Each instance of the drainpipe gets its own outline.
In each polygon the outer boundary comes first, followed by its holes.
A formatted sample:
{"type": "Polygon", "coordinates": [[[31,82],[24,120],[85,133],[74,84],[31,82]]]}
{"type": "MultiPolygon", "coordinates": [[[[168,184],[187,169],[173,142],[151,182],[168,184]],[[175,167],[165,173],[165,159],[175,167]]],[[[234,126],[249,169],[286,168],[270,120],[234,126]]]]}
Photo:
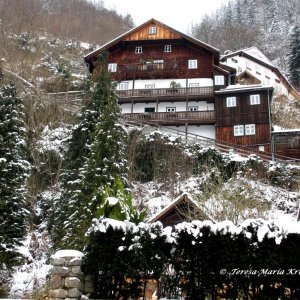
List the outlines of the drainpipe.
{"type": "Polygon", "coordinates": [[[272,133],[272,129],[271,112],[271,103],[270,94],[270,90],[268,90],[268,109],[269,125],[270,135],[271,149],[272,161],[274,162],[275,159],[274,154],[274,139],[272,133]]]}

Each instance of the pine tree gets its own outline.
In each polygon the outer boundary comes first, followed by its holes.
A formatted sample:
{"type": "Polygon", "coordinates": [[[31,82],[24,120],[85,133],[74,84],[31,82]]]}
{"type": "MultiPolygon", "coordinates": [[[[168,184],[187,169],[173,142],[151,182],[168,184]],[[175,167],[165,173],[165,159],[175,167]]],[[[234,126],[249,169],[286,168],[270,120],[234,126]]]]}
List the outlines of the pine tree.
{"type": "Polygon", "coordinates": [[[299,27],[298,25],[294,27],[291,37],[290,47],[289,60],[289,66],[290,78],[292,83],[296,88],[300,88],[300,25],[299,27]]]}
{"type": "Polygon", "coordinates": [[[27,161],[28,151],[26,140],[26,131],[24,119],[25,115],[23,111],[23,100],[17,94],[16,87],[12,84],[8,84],[0,87],[0,225],[0,267],[4,264],[11,266],[16,263],[19,257],[16,247],[20,245],[26,232],[26,183],[30,168],[29,162],[27,161]]]}

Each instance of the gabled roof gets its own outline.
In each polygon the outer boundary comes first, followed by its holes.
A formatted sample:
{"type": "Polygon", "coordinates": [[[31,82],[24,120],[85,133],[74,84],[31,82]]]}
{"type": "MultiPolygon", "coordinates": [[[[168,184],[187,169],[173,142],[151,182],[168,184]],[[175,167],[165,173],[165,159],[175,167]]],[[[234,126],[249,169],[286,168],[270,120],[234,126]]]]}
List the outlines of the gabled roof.
{"type": "MultiPolygon", "coordinates": [[[[155,215],[151,217],[148,221],[148,223],[153,223],[158,221],[162,221],[165,217],[169,215],[173,212],[177,214],[178,216],[180,215],[182,219],[182,221],[188,217],[181,211],[180,207],[182,204],[186,204],[191,210],[190,211],[191,216],[195,214],[195,211],[198,211],[197,215],[199,215],[201,211],[201,209],[196,201],[194,201],[190,195],[186,193],[184,193],[178,197],[168,205],[165,207],[155,215]]],[[[208,219],[208,218],[202,211],[203,217],[203,219],[208,219]]]]}
{"type": "Polygon", "coordinates": [[[240,50],[234,52],[230,52],[227,54],[221,56],[221,61],[225,61],[225,59],[230,58],[236,56],[242,56],[250,59],[269,68],[275,68],[275,67],[272,63],[257,47],[254,46],[252,47],[240,50]]]}
{"type": "Polygon", "coordinates": [[[170,33],[170,38],[175,39],[182,39],[190,42],[197,46],[205,49],[213,54],[215,58],[215,64],[218,64],[219,62],[220,53],[219,50],[201,41],[190,36],[180,32],[152,18],[146,22],[132,29],[121,35],[97,49],[87,54],[84,58],[86,63],[90,63],[92,59],[104,50],[108,51],[114,47],[118,44],[124,41],[137,40],[145,40],[145,37],[139,35],[142,29],[150,25],[155,25],[162,28],[166,30],[170,33]]]}
{"type": "Polygon", "coordinates": [[[281,72],[278,68],[274,66],[272,62],[256,47],[254,46],[252,47],[240,50],[234,52],[230,52],[226,54],[221,56],[221,62],[225,62],[227,58],[232,58],[230,57],[238,56],[245,57],[259,64],[268,68],[277,75],[277,76],[282,82],[289,92],[289,93],[293,95],[294,98],[299,99],[300,99],[300,95],[298,91],[293,87],[287,79],[281,72]]]}

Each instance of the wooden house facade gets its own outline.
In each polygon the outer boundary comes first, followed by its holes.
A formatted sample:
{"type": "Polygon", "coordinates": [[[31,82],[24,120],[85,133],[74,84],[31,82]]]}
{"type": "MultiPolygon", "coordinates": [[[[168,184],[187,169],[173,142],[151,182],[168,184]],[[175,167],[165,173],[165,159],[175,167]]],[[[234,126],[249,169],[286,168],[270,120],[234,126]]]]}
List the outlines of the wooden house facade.
{"type": "Polygon", "coordinates": [[[289,160],[298,159],[300,160],[300,129],[296,129],[294,130],[281,130],[273,131],[272,134],[272,143],[273,147],[272,152],[278,157],[283,157],[286,159],[291,159],[289,160]]]}
{"type": "MultiPolygon", "coordinates": [[[[237,69],[229,64],[229,60],[236,59],[234,55],[223,56],[221,63],[219,50],[190,36],[184,34],[152,18],[143,24],[127,32],[85,56],[84,60],[91,72],[97,72],[96,63],[98,56],[105,51],[108,55],[107,67],[117,85],[116,92],[121,110],[124,119],[131,123],[159,125],[162,132],[179,131],[186,135],[193,134],[223,143],[244,146],[259,152],[269,152],[275,147],[271,147],[271,117],[270,106],[274,87],[257,84],[262,82],[247,69],[237,79],[241,81],[247,79],[247,85],[236,84],[237,69]]],[[[263,65],[271,67],[265,60],[263,65]]],[[[240,56],[245,58],[244,54],[240,56]]]]}
{"type": "Polygon", "coordinates": [[[273,87],[265,87],[258,85],[252,85],[247,87],[235,86],[231,86],[216,92],[215,106],[216,108],[216,134],[222,142],[248,147],[257,152],[271,152],[271,139],[270,130],[271,118],[270,105],[273,91],[273,87]]]}

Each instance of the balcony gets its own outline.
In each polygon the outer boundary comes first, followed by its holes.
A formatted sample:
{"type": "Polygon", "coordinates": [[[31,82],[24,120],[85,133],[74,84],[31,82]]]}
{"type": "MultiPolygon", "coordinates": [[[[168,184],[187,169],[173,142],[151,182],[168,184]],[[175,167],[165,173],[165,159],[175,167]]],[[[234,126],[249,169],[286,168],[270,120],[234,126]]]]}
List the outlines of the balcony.
{"type": "Polygon", "coordinates": [[[164,112],[142,113],[126,113],[122,115],[125,120],[128,121],[146,123],[154,123],[162,125],[179,125],[187,123],[190,124],[215,124],[215,111],[211,110],[211,111],[193,111],[184,112],[186,111],[180,112],[164,112]]]}
{"type": "Polygon", "coordinates": [[[189,99],[204,98],[213,97],[213,86],[207,87],[201,87],[179,88],[172,88],[150,89],[146,89],[124,90],[117,90],[116,92],[120,103],[124,102],[128,102],[128,99],[133,100],[131,98],[143,100],[141,99],[149,100],[149,98],[153,98],[157,99],[161,98],[165,100],[170,100],[170,99],[174,100],[176,99],[180,100],[184,99],[188,96],[189,99]]]}

